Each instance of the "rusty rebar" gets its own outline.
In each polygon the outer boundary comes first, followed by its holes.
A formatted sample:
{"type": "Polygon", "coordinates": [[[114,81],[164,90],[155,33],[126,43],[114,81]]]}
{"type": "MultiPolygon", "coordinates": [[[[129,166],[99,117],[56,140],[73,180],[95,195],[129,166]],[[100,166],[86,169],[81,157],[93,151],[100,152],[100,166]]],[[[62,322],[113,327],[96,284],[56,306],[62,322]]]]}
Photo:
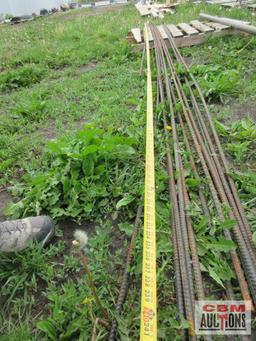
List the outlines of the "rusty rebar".
{"type": "MultiPolygon", "coordinates": [[[[209,126],[213,137],[213,141],[215,144],[224,168],[225,175],[230,186],[230,191],[233,196],[232,207],[237,210],[242,222],[248,238],[253,249],[255,254],[256,248],[252,241],[252,236],[247,219],[246,218],[245,213],[240,201],[237,190],[232,179],[229,174],[229,166],[224,153],[217,133],[211,116],[207,105],[200,87],[199,87],[198,83],[193,75],[190,71],[184,59],[181,55],[168,31],[165,28],[174,53],[178,61],[184,66],[194,85],[198,92],[199,96],[204,108],[204,116],[208,121],[209,126]]],[[[190,84],[187,79],[187,84],[190,88],[190,84]]]]}
{"type": "Polygon", "coordinates": [[[141,205],[138,208],[135,221],[130,243],[127,255],[125,268],[123,274],[120,288],[118,297],[117,302],[115,306],[115,316],[112,322],[110,333],[108,339],[110,341],[114,341],[115,339],[117,329],[118,325],[116,318],[120,313],[127,294],[128,288],[128,283],[130,272],[129,273],[132,257],[132,255],[135,243],[136,238],[139,230],[140,224],[140,219],[142,214],[143,208],[141,205]]]}
{"type": "MultiPolygon", "coordinates": [[[[179,310],[190,323],[189,335],[183,333],[183,339],[188,337],[195,341],[196,337],[193,333],[193,313],[195,296],[194,291],[194,282],[198,300],[204,298],[204,292],[203,283],[192,220],[186,210],[189,205],[189,194],[186,187],[183,160],[181,153],[177,124],[182,128],[182,138],[189,156],[192,171],[196,179],[200,178],[199,173],[205,174],[206,182],[204,186],[208,185],[218,218],[222,221],[226,218],[223,203],[230,208],[229,217],[237,222],[231,231],[224,229],[223,234],[227,240],[235,240],[243,267],[242,268],[236,249],[230,250],[230,255],[240,288],[244,300],[251,300],[250,290],[254,300],[256,300],[256,259],[255,248],[252,243],[251,234],[234,182],[228,174],[229,170],[227,162],[203,95],[193,75],[189,73],[189,69],[177,48],[168,30],[165,30],[172,50],[177,61],[184,66],[187,73],[182,79],[177,74],[174,61],[168,50],[167,46],[156,26],[149,25],[154,41],[157,76],[157,104],[163,103],[162,113],[164,132],[165,136],[169,197],[172,209],[171,221],[174,262],[176,276],[175,280],[177,305],[179,310]],[[171,153],[169,142],[169,134],[167,130],[167,112],[171,122],[173,146],[171,153]],[[194,160],[190,142],[193,141],[193,147],[200,160],[200,172],[194,160]],[[182,111],[175,113],[174,108],[175,103],[181,103],[182,111]],[[197,90],[200,100],[200,105],[193,91],[194,86],[197,90]],[[184,93],[183,84],[189,88],[189,96],[184,93]],[[187,138],[187,127],[191,137],[187,138]]],[[[206,198],[200,185],[198,194],[204,214],[211,218],[206,198]]],[[[233,297],[231,282],[226,283],[228,297],[233,297]]]]}
{"type": "MultiPolygon", "coordinates": [[[[191,240],[188,235],[189,233],[187,223],[187,218],[185,215],[185,200],[183,188],[184,188],[184,184],[182,184],[183,178],[178,175],[177,184],[177,198],[175,193],[173,193],[175,190],[174,179],[170,180],[171,182],[169,186],[171,192],[171,196],[173,209],[173,214],[176,214],[176,219],[178,223],[177,236],[180,266],[183,288],[183,293],[185,306],[186,316],[190,326],[189,331],[191,337],[194,338],[193,316],[194,302],[193,276],[192,273],[191,260],[189,252],[189,246],[193,248],[193,245],[190,244],[191,240]],[[189,283],[186,283],[186,278],[188,275],[189,283]],[[186,275],[185,271],[189,272],[186,275]]],[[[158,77],[158,83],[160,86],[160,92],[164,104],[166,104],[164,100],[163,93],[161,75],[159,71],[162,65],[167,91],[167,97],[172,119],[172,135],[174,143],[174,158],[176,170],[179,170],[182,166],[179,153],[179,142],[175,126],[173,105],[170,93],[168,78],[165,61],[163,57],[161,46],[161,40],[152,26],[151,27],[151,31],[154,37],[155,44],[157,48],[155,48],[158,77]]],[[[167,159],[168,168],[172,167],[172,170],[168,169],[169,179],[170,179],[170,173],[173,173],[173,167],[170,163],[170,153],[168,153],[169,157],[167,159]]],[[[163,111],[164,127],[165,135],[167,136],[165,109],[163,111]]],[[[199,264],[194,263],[198,268],[200,273],[200,268],[199,264]]],[[[170,150],[168,146],[166,150],[170,150]]],[[[196,259],[192,256],[194,260],[196,259]]]]}
{"type": "MultiPolygon", "coordinates": [[[[184,116],[187,123],[193,139],[198,151],[202,154],[207,163],[207,167],[209,168],[211,175],[219,195],[222,201],[228,203],[224,189],[220,185],[221,183],[218,172],[216,172],[216,166],[210,158],[206,148],[203,143],[202,139],[195,125],[192,113],[191,113],[188,101],[185,95],[181,84],[179,79],[176,74],[174,65],[170,55],[167,55],[168,50],[166,54],[168,60],[172,76],[172,80],[174,83],[180,102],[182,106],[184,116]]],[[[255,278],[254,265],[252,261],[251,254],[248,257],[247,252],[247,245],[237,226],[233,229],[236,241],[239,246],[240,253],[243,260],[243,264],[246,269],[246,273],[251,290],[253,295],[255,296],[255,278]]],[[[232,219],[233,215],[230,214],[232,219]]]]}

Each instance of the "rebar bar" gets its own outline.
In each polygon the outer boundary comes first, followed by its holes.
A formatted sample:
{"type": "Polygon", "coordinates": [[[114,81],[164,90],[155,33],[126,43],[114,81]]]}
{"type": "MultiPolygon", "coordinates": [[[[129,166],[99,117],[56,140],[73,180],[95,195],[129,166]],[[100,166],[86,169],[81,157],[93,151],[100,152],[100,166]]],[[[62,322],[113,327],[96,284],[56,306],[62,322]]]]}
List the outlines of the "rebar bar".
{"type": "MultiPolygon", "coordinates": [[[[184,92],[180,81],[176,73],[174,64],[168,52],[167,48],[165,48],[165,53],[169,64],[173,82],[177,92],[179,100],[182,105],[184,117],[188,126],[198,153],[200,157],[200,160],[205,159],[209,171],[219,196],[222,201],[228,204],[229,202],[227,199],[226,194],[223,188],[223,184],[219,178],[219,174],[213,161],[209,155],[197,128],[191,111],[189,105],[188,101],[184,92]]],[[[253,257],[252,249],[249,249],[249,256],[248,251],[249,244],[245,237],[246,237],[241,231],[237,225],[233,229],[235,239],[239,247],[240,254],[243,260],[243,264],[246,269],[246,273],[248,281],[249,282],[251,291],[255,299],[255,271],[254,255],[253,257]]],[[[174,44],[172,37],[169,37],[171,46],[174,44]]],[[[233,212],[229,214],[231,218],[234,218],[233,212]]],[[[236,217],[239,223],[239,218],[236,214],[235,219],[236,217]]]]}
{"type": "MultiPolygon", "coordinates": [[[[130,244],[127,255],[125,268],[123,274],[120,288],[118,297],[117,302],[115,306],[115,316],[118,316],[120,313],[127,294],[128,288],[129,273],[129,269],[131,264],[133,250],[134,248],[135,242],[139,229],[140,224],[140,220],[142,213],[143,207],[139,205],[137,212],[133,230],[131,238],[130,244]]],[[[116,332],[118,324],[116,318],[114,318],[112,322],[110,333],[108,339],[109,341],[113,341],[115,340],[116,332]]]]}
{"type": "MultiPolygon", "coordinates": [[[[201,301],[204,297],[204,287],[193,224],[193,220],[187,212],[190,202],[190,194],[186,185],[185,172],[185,159],[190,161],[191,169],[196,179],[200,180],[201,174],[205,176],[205,181],[199,185],[197,193],[202,211],[208,218],[210,224],[212,214],[216,214],[220,222],[228,217],[236,222],[232,230],[222,229],[225,239],[235,241],[237,248],[229,251],[230,256],[240,288],[243,299],[256,301],[256,255],[251,233],[235,184],[229,174],[229,167],[222,148],[218,135],[202,92],[194,76],[189,72],[189,68],[177,48],[169,31],[164,27],[171,53],[169,51],[166,43],[157,27],[150,24],[148,28],[151,32],[154,44],[157,79],[157,104],[162,103],[161,112],[166,150],[166,157],[168,180],[169,199],[171,203],[171,220],[174,263],[176,275],[175,281],[177,306],[180,312],[189,322],[189,334],[183,333],[183,339],[196,340],[196,336],[193,332],[193,320],[195,296],[201,301]],[[178,63],[184,67],[186,72],[180,77],[177,72],[175,63],[178,63]],[[214,213],[210,213],[207,203],[208,196],[212,200],[214,213]],[[181,146],[188,152],[188,159],[184,157],[181,146]],[[176,103],[180,103],[182,110],[174,110],[176,103]],[[170,147],[170,135],[172,139],[172,151],[170,147]],[[171,127],[171,132],[166,128],[169,123],[171,127]],[[183,86],[187,86],[188,94],[184,90],[183,86]],[[206,198],[205,189],[209,190],[206,198]],[[195,162],[195,156],[200,162],[195,162]],[[226,208],[230,208],[228,214],[226,208]]],[[[231,282],[227,280],[226,287],[227,297],[232,298],[233,294],[231,282]]]]}

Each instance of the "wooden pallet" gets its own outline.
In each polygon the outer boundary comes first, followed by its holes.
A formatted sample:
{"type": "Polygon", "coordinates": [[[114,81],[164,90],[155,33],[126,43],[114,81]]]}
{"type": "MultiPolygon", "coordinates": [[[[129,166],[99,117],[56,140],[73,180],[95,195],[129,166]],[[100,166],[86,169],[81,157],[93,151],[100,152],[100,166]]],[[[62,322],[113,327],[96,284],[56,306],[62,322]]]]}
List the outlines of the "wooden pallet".
{"type": "MultiPolygon", "coordinates": [[[[223,25],[218,23],[210,22],[201,22],[197,20],[193,20],[189,23],[180,23],[176,25],[172,24],[168,25],[161,25],[157,26],[163,39],[168,43],[168,37],[167,32],[169,32],[174,39],[177,47],[185,47],[202,44],[209,36],[211,34],[215,36],[221,36],[241,32],[234,29],[229,26],[223,25]]],[[[144,47],[143,31],[139,28],[133,28],[128,34],[128,39],[131,43],[135,43],[139,49],[143,49],[144,47]]],[[[150,31],[149,34],[150,47],[154,47],[153,37],[150,31]]]]}
{"type": "Polygon", "coordinates": [[[164,18],[164,13],[169,13],[173,14],[175,12],[170,8],[174,8],[177,4],[172,3],[167,5],[168,4],[151,3],[148,1],[145,3],[143,3],[139,2],[135,4],[136,9],[137,9],[141,16],[151,16],[161,18],[161,19],[164,18]]]}
{"type": "Polygon", "coordinates": [[[210,4],[217,5],[228,8],[237,8],[235,7],[242,8],[247,8],[252,10],[256,10],[256,5],[253,0],[244,0],[240,1],[234,0],[209,0],[203,1],[200,0],[195,2],[196,3],[205,3],[210,4]]]}

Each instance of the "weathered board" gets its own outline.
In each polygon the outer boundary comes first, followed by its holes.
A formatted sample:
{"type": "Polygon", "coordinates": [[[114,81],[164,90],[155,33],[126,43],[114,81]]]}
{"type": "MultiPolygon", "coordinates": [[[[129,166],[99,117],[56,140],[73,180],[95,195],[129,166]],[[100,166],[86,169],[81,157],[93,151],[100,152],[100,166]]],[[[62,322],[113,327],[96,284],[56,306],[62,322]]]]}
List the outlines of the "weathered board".
{"type": "Polygon", "coordinates": [[[164,25],[159,25],[161,26],[158,26],[159,31],[163,39],[168,39],[168,36],[165,30],[164,25]]]}
{"type": "Polygon", "coordinates": [[[146,16],[151,14],[149,8],[148,10],[148,6],[147,5],[143,5],[143,4],[138,3],[136,4],[135,5],[135,6],[139,12],[141,16],[146,16]]]}
{"type": "Polygon", "coordinates": [[[110,5],[110,1],[109,0],[107,1],[99,1],[95,2],[95,7],[105,6],[110,5]]]}
{"type": "Polygon", "coordinates": [[[219,5],[225,7],[232,8],[239,7],[246,8],[254,10],[256,9],[255,3],[254,5],[254,0],[244,0],[240,1],[234,0],[205,0],[207,1],[202,0],[198,0],[197,3],[202,3],[219,5]]]}
{"type": "Polygon", "coordinates": [[[225,30],[226,29],[230,28],[229,26],[214,22],[208,22],[207,25],[213,28],[217,31],[225,30]]]}
{"type": "Polygon", "coordinates": [[[213,30],[215,29],[197,20],[193,20],[189,23],[198,30],[204,33],[215,31],[213,30]]]}
{"type": "Polygon", "coordinates": [[[232,2],[228,3],[226,3],[222,4],[222,7],[226,7],[231,8],[238,7],[238,5],[236,3],[232,2]]]}
{"type": "Polygon", "coordinates": [[[164,17],[164,12],[175,13],[170,9],[175,6],[177,5],[175,4],[161,4],[151,3],[148,1],[144,3],[140,2],[134,5],[139,12],[141,16],[147,16],[152,15],[153,17],[162,18],[164,17]]]}
{"type": "Polygon", "coordinates": [[[197,30],[193,27],[186,23],[179,23],[177,26],[183,30],[187,35],[192,35],[200,33],[197,31],[199,30],[197,30]]]}
{"type": "MultiPolygon", "coordinates": [[[[183,47],[197,45],[201,44],[208,39],[209,34],[216,36],[220,36],[232,34],[243,34],[242,32],[233,28],[229,26],[217,23],[211,22],[201,22],[197,20],[193,20],[190,24],[183,23],[175,25],[174,24],[164,25],[158,25],[157,27],[162,37],[168,45],[169,44],[168,35],[172,36],[178,48],[179,47],[183,47]]],[[[128,38],[130,42],[136,43],[139,49],[144,49],[143,32],[140,28],[134,28],[128,33],[128,38]]],[[[149,28],[149,35],[150,47],[154,46],[153,36],[149,28]]]]}
{"type": "Polygon", "coordinates": [[[142,41],[141,31],[140,28],[133,28],[131,31],[134,37],[134,38],[139,45],[142,41]]]}
{"type": "MultiPolygon", "coordinates": [[[[222,5],[222,4],[230,2],[230,0],[210,0],[205,3],[211,4],[215,4],[222,5]]],[[[235,2],[234,0],[233,2],[235,2]]]]}
{"type": "Polygon", "coordinates": [[[171,24],[169,25],[167,25],[168,30],[170,31],[172,36],[175,37],[179,37],[183,36],[183,35],[182,31],[178,29],[175,25],[171,24]]]}

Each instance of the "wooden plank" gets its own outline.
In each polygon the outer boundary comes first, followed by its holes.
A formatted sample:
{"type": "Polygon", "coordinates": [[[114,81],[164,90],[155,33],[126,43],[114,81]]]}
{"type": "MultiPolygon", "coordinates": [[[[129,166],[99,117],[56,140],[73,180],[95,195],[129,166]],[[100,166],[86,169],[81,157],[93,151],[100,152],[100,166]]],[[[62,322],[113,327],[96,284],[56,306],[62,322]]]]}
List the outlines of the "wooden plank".
{"type": "Polygon", "coordinates": [[[124,4],[128,2],[127,0],[114,0],[113,3],[120,4],[124,4]]]}
{"type": "Polygon", "coordinates": [[[234,4],[238,6],[248,6],[246,5],[253,3],[250,1],[240,1],[242,2],[231,0],[227,0],[220,3],[220,5],[223,5],[234,4]]]}
{"type": "Polygon", "coordinates": [[[233,4],[237,6],[245,6],[250,3],[253,3],[250,1],[243,1],[240,3],[239,1],[233,0],[209,0],[205,2],[208,4],[222,5],[229,4],[233,4]]]}
{"type": "Polygon", "coordinates": [[[254,2],[249,0],[247,1],[241,1],[241,4],[239,1],[233,0],[209,0],[205,2],[208,4],[215,4],[220,5],[228,3],[230,4],[233,3],[238,5],[245,6],[250,3],[252,3],[254,2]]]}
{"type": "Polygon", "coordinates": [[[226,3],[235,2],[237,1],[233,0],[235,1],[225,0],[210,0],[206,2],[208,3],[206,4],[210,4],[221,5],[226,3]]]}
{"type": "Polygon", "coordinates": [[[143,4],[138,3],[136,4],[135,5],[135,6],[139,12],[141,16],[145,16],[150,15],[150,12],[147,5],[143,5],[143,4]]]}
{"type": "Polygon", "coordinates": [[[164,18],[164,15],[160,12],[152,5],[150,8],[150,12],[153,17],[162,18],[160,19],[164,18]]]}
{"type": "Polygon", "coordinates": [[[182,37],[183,35],[182,31],[177,28],[174,24],[169,24],[171,25],[167,25],[167,27],[170,32],[172,36],[172,37],[176,38],[174,37],[182,37]]]}
{"type": "Polygon", "coordinates": [[[165,4],[155,3],[154,6],[159,9],[166,9],[177,6],[177,3],[172,3],[167,5],[165,4]]]}
{"type": "Polygon", "coordinates": [[[193,27],[194,27],[200,31],[204,33],[211,32],[215,30],[211,27],[197,20],[194,20],[190,22],[193,27]]]}
{"type": "Polygon", "coordinates": [[[231,8],[239,7],[241,5],[238,3],[230,2],[232,3],[225,3],[220,6],[231,8]]]}
{"type": "MultiPolygon", "coordinates": [[[[177,47],[187,47],[197,45],[199,45],[205,42],[208,38],[208,34],[197,34],[199,35],[195,35],[179,37],[174,38],[174,41],[177,47]]],[[[215,31],[211,34],[217,37],[222,36],[235,34],[239,34],[243,35],[243,32],[240,31],[235,29],[230,28],[223,30],[215,31]]],[[[140,51],[144,49],[144,43],[137,45],[137,47],[140,51]]],[[[167,47],[169,48],[170,44],[168,40],[166,40],[167,47]]],[[[151,41],[150,46],[152,48],[154,47],[154,43],[152,42],[151,41]]]]}
{"type": "Polygon", "coordinates": [[[105,6],[110,5],[110,1],[108,0],[104,1],[96,1],[95,3],[95,7],[105,6]]]}
{"type": "Polygon", "coordinates": [[[197,30],[188,24],[186,23],[179,23],[177,26],[181,28],[187,35],[194,35],[200,33],[197,30]]]}
{"type": "Polygon", "coordinates": [[[157,27],[160,33],[162,38],[164,39],[168,39],[168,36],[165,31],[164,26],[165,25],[161,25],[157,26],[157,27]]]}
{"type": "Polygon", "coordinates": [[[161,12],[173,14],[176,13],[172,10],[168,8],[166,8],[160,11],[163,11],[161,12]]]}
{"type": "Polygon", "coordinates": [[[207,22],[206,24],[211,27],[215,29],[217,31],[225,30],[230,28],[230,26],[224,25],[219,23],[211,22],[207,22]]]}
{"type": "Polygon", "coordinates": [[[131,30],[131,31],[135,40],[137,43],[141,43],[142,41],[141,31],[140,28],[134,28],[132,29],[131,30]]]}

